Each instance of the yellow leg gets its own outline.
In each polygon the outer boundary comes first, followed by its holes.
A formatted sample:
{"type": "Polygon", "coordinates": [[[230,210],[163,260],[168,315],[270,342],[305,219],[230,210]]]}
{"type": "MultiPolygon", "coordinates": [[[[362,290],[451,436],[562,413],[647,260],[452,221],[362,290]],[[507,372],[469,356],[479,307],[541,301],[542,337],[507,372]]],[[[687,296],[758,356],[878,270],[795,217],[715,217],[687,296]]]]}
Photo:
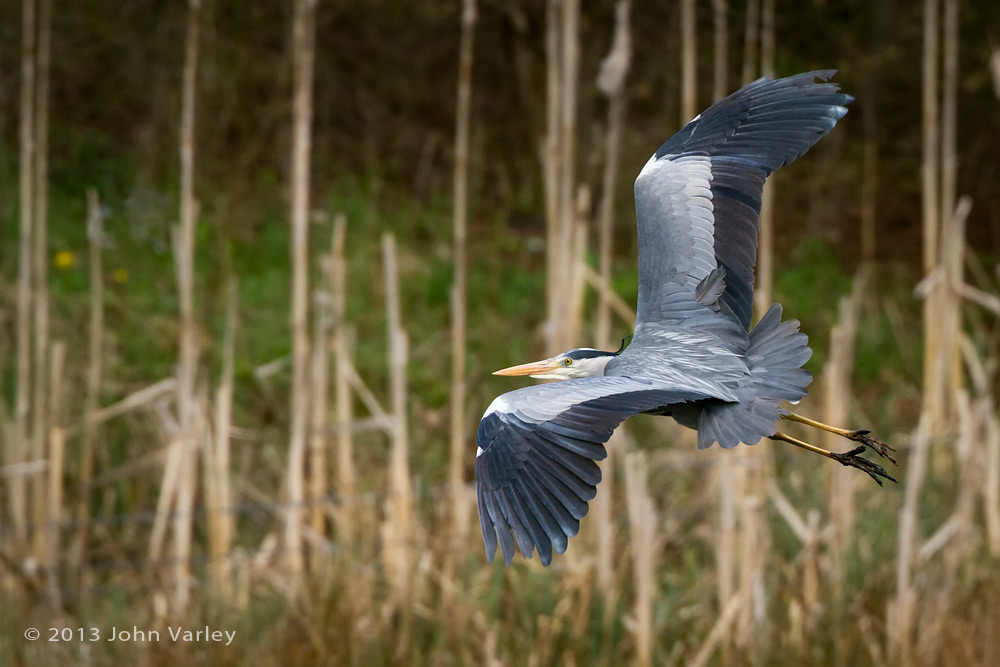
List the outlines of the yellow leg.
{"type": "Polygon", "coordinates": [[[794,413],[790,413],[783,415],[784,419],[797,422],[836,434],[846,438],[851,438],[852,431],[836,427],[820,422],[816,421],[804,416],[794,413]]]}
{"type": "Polygon", "coordinates": [[[777,432],[769,439],[785,442],[801,448],[835,460],[833,453],[829,451],[797,439],[781,432],[777,432]]]}
{"type": "Polygon", "coordinates": [[[829,432],[859,443],[870,448],[882,457],[889,459],[895,465],[897,460],[890,454],[896,450],[872,435],[871,431],[866,429],[851,430],[835,427],[795,413],[790,412],[781,416],[784,419],[800,423],[829,432]]]}
{"type": "Polygon", "coordinates": [[[881,486],[882,482],[880,477],[896,482],[897,481],[880,466],[873,462],[860,456],[865,450],[865,444],[844,453],[831,452],[783,433],[777,432],[769,439],[788,443],[811,452],[819,454],[849,467],[854,467],[865,472],[881,486]]]}

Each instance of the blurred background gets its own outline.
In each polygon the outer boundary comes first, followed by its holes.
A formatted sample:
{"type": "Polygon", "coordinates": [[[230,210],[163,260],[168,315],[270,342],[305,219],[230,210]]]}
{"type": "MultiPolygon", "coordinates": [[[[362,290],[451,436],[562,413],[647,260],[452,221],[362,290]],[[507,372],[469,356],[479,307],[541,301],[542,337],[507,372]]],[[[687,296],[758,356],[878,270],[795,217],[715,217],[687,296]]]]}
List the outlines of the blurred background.
{"type": "MultiPolygon", "coordinates": [[[[517,665],[1000,664],[1000,420],[997,373],[1000,342],[1000,5],[990,0],[778,2],[774,0],[339,2],[12,0],[0,4],[0,586],[0,664],[88,664],[517,665]],[[798,411],[831,423],[870,429],[897,448],[896,484],[881,489],[863,474],[769,441],[731,451],[696,451],[693,436],[660,417],[633,418],[611,440],[600,492],[569,551],[547,568],[519,558],[510,568],[485,563],[474,497],[475,427],[492,397],[522,385],[489,372],[579,345],[613,348],[632,331],[636,286],[632,181],[655,148],[713,101],[754,78],[836,68],[835,82],[857,99],[836,129],[797,163],[773,177],[764,202],[757,305],[780,301],[811,338],[813,383],[798,411]],[[166,627],[237,631],[232,644],[172,642],[166,627]],[[161,631],[162,641],[107,642],[113,628],[161,631]],[[71,628],[69,640],[48,642],[51,628],[71,628]],[[80,640],[77,629],[99,628],[102,641],[80,640]]],[[[849,443],[832,439],[815,443],[842,452],[849,443]]]]}

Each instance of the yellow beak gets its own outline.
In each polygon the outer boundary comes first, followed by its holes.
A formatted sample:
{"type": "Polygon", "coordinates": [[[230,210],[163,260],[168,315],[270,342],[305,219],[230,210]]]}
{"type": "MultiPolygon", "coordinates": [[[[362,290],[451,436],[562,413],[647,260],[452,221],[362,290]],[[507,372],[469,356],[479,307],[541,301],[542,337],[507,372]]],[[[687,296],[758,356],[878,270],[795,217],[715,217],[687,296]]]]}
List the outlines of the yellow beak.
{"type": "Polygon", "coordinates": [[[510,376],[522,376],[538,374],[543,374],[555,368],[556,364],[550,360],[543,360],[510,367],[500,370],[494,372],[493,375],[510,376]]]}

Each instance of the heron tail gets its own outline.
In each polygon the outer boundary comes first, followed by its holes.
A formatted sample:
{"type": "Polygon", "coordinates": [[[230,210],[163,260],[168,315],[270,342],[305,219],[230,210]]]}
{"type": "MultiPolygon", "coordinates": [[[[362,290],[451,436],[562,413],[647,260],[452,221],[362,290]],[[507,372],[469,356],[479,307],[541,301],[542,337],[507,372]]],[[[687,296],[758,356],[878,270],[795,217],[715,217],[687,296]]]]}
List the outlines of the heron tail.
{"type": "Polygon", "coordinates": [[[776,430],[775,422],[786,412],[781,406],[781,401],[796,402],[807,394],[806,388],[813,376],[801,366],[811,357],[812,352],[808,345],[808,337],[799,331],[798,320],[781,321],[782,307],[774,303],[749,334],[749,344],[746,354],[749,363],[750,377],[734,391],[740,401],[731,403],[714,403],[702,409],[698,425],[698,447],[703,449],[718,441],[723,448],[732,448],[741,443],[756,444],[760,439],[774,434],[776,430]]]}

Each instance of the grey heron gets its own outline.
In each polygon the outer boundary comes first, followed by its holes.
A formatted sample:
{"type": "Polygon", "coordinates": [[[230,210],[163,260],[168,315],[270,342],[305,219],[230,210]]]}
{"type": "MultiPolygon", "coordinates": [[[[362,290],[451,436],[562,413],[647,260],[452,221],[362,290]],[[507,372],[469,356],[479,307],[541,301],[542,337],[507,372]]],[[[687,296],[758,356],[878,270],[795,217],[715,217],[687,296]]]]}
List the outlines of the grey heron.
{"type": "Polygon", "coordinates": [[[595,495],[602,472],[595,462],[606,457],[605,443],[620,423],[639,412],[666,415],[697,431],[697,447],[752,445],[764,438],[786,441],[866,472],[881,485],[880,477],[892,479],[882,467],[860,455],[867,447],[892,461],[889,447],[863,430],[838,429],[789,412],[782,404],[803,398],[812,376],[802,367],[812,354],[797,320],[782,320],[782,307],[775,303],[751,329],[754,273],[762,191],[766,176],[802,155],[841,120],[853,98],[828,81],[835,71],[817,71],[775,80],[759,79],[709,107],[660,147],[641,170],[634,185],[638,239],[638,298],[635,330],[629,346],[615,353],[580,347],[538,362],[509,367],[494,374],[565,380],[513,390],[493,400],[478,427],[476,465],[478,510],[488,559],[493,561],[498,543],[508,566],[513,559],[515,542],[526,558],[537,548],[542,564],[548,565],[554,552],[563,554],[595,495]],[[780,419],[790,419],[843,435],[862,444],[846,453],[833,453],[777,431],[780,419]]]}

